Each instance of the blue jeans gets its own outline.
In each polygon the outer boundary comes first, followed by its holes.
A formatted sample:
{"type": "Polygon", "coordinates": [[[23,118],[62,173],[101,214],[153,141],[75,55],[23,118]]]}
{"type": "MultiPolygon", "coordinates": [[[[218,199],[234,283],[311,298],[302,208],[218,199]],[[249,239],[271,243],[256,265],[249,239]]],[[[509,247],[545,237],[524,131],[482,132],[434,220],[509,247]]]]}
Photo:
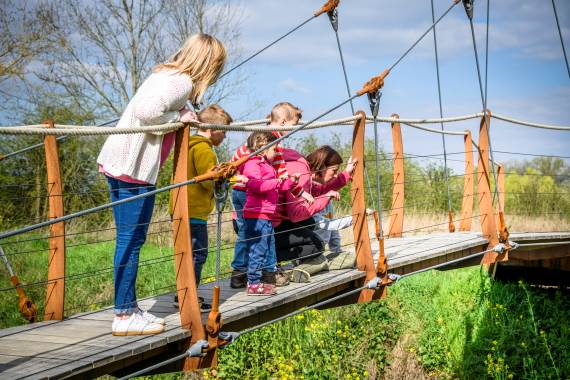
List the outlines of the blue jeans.
{"type": "Polygon", "coordinates": [[[232,202],[234,209],[236,212],[236,222],[238,230],[238,233],[234,248],[234,256],[231,265],[232,268],[246,273],[248,266],[247,238],[245,234],[243,211],[246,201],[246,192],[239,190],[232,190],[232,202]]]}
{"type": "Polygon", "coordinates": [[[247,236],[246,246],[249,257],[247,272],[248,284],[255,284],[260,283],[262,275],[262,271],[271,272],[275,272],[277,263],[275,245],[274,229],[270,220],[258,219],[252,219],[246,218],[244,221],[245,236],[247,236]]]}
{"type": "Polygon", "coordinates": [[[194,268],[196,283],[198,286],[200,283],[202,270],[203,266],[206,261],[208,253],[208,242],[207,223],[193,223],[191,220],[190,224],[192,249],[194,268]]]}
{"type": "MultiPolygon", "coordinates": [[[[138,307],[136,299],[136,281],[140,249],[145,241],[154,206],[155,196],[151,195],[129,202],[124,203],[113,207],[113,211],[116,228],[116,240],[114,262],[115,308],[115,314],[130,314],[138,307]]],[[[107,177],[112,202],[153,191],[156,186],[150,185],[128,183],[111,177],[107,177]]]]}

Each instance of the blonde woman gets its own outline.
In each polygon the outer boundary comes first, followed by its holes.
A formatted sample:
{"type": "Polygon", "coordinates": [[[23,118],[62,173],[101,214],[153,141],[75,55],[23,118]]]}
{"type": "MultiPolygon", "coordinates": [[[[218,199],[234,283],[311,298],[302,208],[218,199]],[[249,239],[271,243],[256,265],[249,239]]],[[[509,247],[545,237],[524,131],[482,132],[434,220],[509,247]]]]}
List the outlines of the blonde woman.
{"type": "MultiPolygon", "coordinates": [[[[199,102],[207,89],[219,76],[226,60],[226,51],[222,43],[214,37],[204,34],[198,34],[190,37],[169,62],[157,66],[136,92],[122,115],[117,127],[134,128],[146,125],[155,125],[173,122],[191,122],[197,120],[195,113],[185,107],[186,101],[199,102]]],[[[112,335],[141,335],[161,333],[164,329],[164,320],[140,309],[137,304],[135,291],[140,249],[145,240],[154,205],[155,196],[151,195],[134,201],[124,203],[113,208],[116,230],[116,241],[114,263],[115,301],[115,316],[112,326],[112,335]]],[[[107,177],[112,201],[128,198],[154,190],[160,168],[174,145],[174,132],[165,135],[151,133],[112,135],[105,142],[97,160],[99,170],[107,177]]]]}

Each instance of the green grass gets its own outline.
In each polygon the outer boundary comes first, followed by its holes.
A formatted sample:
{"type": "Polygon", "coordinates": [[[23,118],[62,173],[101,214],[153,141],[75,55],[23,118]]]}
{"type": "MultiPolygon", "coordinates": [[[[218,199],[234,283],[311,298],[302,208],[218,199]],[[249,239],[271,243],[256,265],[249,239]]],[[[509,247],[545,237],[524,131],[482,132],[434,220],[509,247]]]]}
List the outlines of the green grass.
{"type": "Polygon", "coordinates": [[[558,290],[531,287],[522,282],[510,284],[491,281],[486,273],[481,272],[478,267],[447,272],[429,272],[401,282],[394,288],[390,299],[392,306],[399,313],[404,324],[403,329],[413,337],[409,350],[414,353],[427,373],[441,378],[545,379],[569,378],[570,374],[570,299],[568,294],[558,290]]]}
{"type": "MultiPolygon", "coordinates": [[[[66,316],[81,312],[97,310],[113,304],[113,268],[114,240],[90,244],[84,239],[71,239],[66,242],[68,246],[66,254],[66,277],[65,310],[66,316]]],[[[11,262],[13,267],[21,282],[29,285],[25,289],[28,296],[40,310],[39,315],[43,314],[46,287],[43,283],[47,278],[47,253],[48,245],[44,239],[20,244],[10,244],[3,247],[11,262]]],[[[137,297],[142,298],[175,290],[174,263],[172,249],[155,237],[143,245],[140,256],[137,284],[137,297]]],[[[21,317],[18,310],[18,298],[15,290],[7,289],[12,287],[7,270],[1,265],[0,288],[8,290],[0,291],[0,329],[26,323],[21,317]]],[[[210,250],[207,261],[203,269],[203,282],[212,280],[215,273],[215,252],[210,250]]],[[[223,271],[229,268],[234,248],[225,246],[221,255],[221,266],[223,271]]]]}
{"type": "Polygon", "coordinates": [[[397,340],[402,351],[419,363],[420,375],[446,379],[565,379],[570,377],[570,297],[564,291],[532,287],[523,283],[509,284],[492,281],[479,267],[475,267],[445,272],[428,272],[404,279],[390,288],[388,300],[321,311],[310,311],[239,338],[237,342],[220,352],[219,368],[191,375],[175,374],[146,377],[156,379],[205,378],[239,379],[243,378],[276,379],[371,379],[382,378],[385,371],[391,371],[391,378],[414,378],[418,373],[395,372],[387,365],[396,364],[392,354],[397,340]]]}

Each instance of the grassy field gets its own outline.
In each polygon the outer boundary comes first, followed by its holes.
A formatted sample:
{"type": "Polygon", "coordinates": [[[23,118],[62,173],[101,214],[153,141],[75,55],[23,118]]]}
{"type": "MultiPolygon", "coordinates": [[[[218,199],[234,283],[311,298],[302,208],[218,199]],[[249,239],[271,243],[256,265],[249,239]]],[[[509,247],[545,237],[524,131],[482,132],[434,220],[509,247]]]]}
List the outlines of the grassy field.
{"type": "MultiPolygon", "coordinates": [[[[68,239],[66,255],[66,274],[65,315],[71,315],[80,312],[97,310],[113,304],[113,271],[114,237],[109,233],[99,233],[89,237],[68,239]]],[[[158,227],[154,225],[154,230],[141,250],[137,283],[137,297],[142,298],[175,290],[174,264],[171,243],[171,231],[159,232],[170,226],[158,227]]],[[[25,291],[40,310],[40,317],[43,310],[46,288],[45,282],[47,277],[47,240],[41,239],[12,245],[8,244],[3,246],[20,280],[26,284],[25,291]]],[[[0,288],[5,291],[0,291],[0,329],[25,323],[19,314],[17,306],[18,298],[12,287],[7,270],[2,266],[0,270],[0,288]]],[[[203,281],[212,280],[211,276],[215,276],[215,252],[211,250],[203,271],[203,281]]],[[[229,268],[234,248],[224,245],[221,254],[221,264],[224,271],[229,268]]],[[[34,238],[28,235],[26,239],[34,238]]]]}
{"type": "Polygon", "coordinates": [[[403,280],[391,287],[388,300],[319,311],[313,310],[239,338],[237,342],[221,352],[219,367],[194,374],[169,374],[144,377],[148,379],[354,379],[566,379],[570,377],[570,298],[568,293],[561,290],[532,287],[522,282],[510,284],[494,282],[477,266],[448,272],[427,272],[403,280]]]}

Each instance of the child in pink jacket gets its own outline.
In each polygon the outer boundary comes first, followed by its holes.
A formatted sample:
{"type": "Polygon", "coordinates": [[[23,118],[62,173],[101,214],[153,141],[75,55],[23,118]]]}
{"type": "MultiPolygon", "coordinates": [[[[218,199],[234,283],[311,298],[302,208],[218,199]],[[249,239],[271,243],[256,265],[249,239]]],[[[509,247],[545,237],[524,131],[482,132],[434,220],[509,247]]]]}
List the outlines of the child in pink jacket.
{"type": "MultiPolygon", "coordinates": [[[[280,191],[287,191],[294,187],[298,180],[298,174],[286,179],[278,178],[277,172],[272,163],[275,157],[275,145],[274,145],[246,162],[242,174],[247,177],[246,190],[246,200],[243,213],[246,244],[249,258],[247,272],[248,285],[247,286],[247,295],[269,295],[276,294],[275,285],[276,257],[274,231],[271,219],[276,210],[280,191]]],[[[278,138],[270,132],[254,132],[248,137],[247,144],[249,150],[253,152],[278,138]]]]}

